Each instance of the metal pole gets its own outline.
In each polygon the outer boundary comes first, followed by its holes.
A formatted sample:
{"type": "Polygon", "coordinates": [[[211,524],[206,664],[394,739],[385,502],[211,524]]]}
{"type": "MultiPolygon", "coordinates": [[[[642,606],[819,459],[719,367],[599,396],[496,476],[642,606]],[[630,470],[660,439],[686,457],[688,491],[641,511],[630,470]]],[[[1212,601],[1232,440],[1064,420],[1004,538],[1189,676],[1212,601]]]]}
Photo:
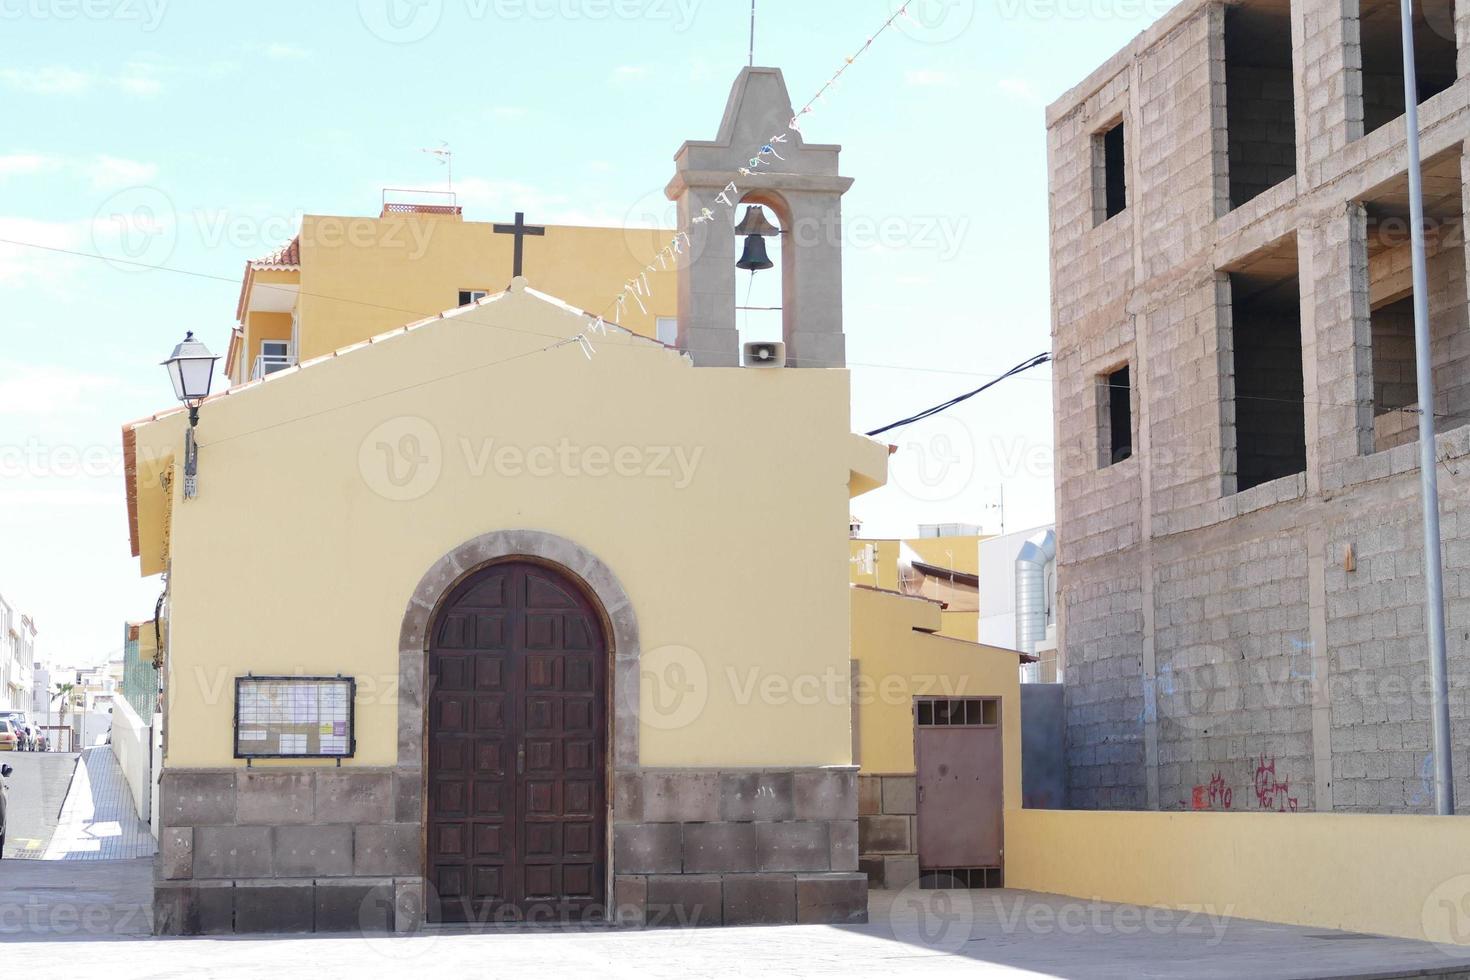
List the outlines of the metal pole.
{"type": "Polygon", "coordinates": [[[1455,813],[1447,686],[1448,679],[1435,432],[1434,384],[1428,304],[1416,73],[1413,40],[1413,0],[1401,0],[1401,28],[1403,53],[1406,131],[1412,251],[1413,299],[1418,394],[1420,462],[1423,520],[1427,627],[1431,681],[1431,717],[1434,770],[1435,813],[1446,816],[1455,813]]]}
{"type": "Polygon", "coordinates": [[[749,60],[748,65],[753,68],[754,60],[755,28],[756,20],[756,0],[752,0],[751,5],[750,32],[749,60]]]}

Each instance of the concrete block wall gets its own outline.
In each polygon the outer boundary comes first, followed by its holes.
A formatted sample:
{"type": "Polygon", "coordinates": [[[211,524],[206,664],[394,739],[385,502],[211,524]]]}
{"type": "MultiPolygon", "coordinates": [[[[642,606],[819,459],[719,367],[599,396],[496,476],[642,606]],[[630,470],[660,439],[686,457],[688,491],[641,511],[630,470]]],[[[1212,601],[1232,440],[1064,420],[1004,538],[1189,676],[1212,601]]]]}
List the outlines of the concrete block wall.
{"type": "Polygon", "coordinates": [[[1292,78],[1289,68],[1274,68],[1251,65],[1227,65],[1226,75],[1230,192],[1231,203],[1238,206],[1294,175],[1296,166],[1295,119],[1292,78]]]}
{"type": "MultiPolygon", "coordinates": [[[[1393,701],[1398,685],[1426,685],[1416,447],[1412,428],[1393,446],[1375,446],[1374,393],[1393,381],[1375,378],[1372,310],[1393,288],[1369,276],[1370,245],[1379,279],[1403,274],[1402,263],[1373,238],[1368,205],[1392,207],[1405,176],[1404,138],[1391,124],[1366,133],[1355,2],[1299,0],[1291,5],[1295,172],[1238,207],[1229,206],[1229,127],[1223,95],[1232,72],[1224,56],[1222,8],[1186,0],[1047,110],[1051,162],[1060,647],[1065,648],[1068,805],[1083,808],[1425,810],[1430,803],[1422,778],[1428,703],[1393,701]],[[1300,294],[1305,470],[1237,492],[1236,405],[1229,272],[1288,258],[1293,241],[1300,294]],[[1116,115],[1128,130],[1129,208],[1095,227],[1088,204],[1090,135],[1116,115]],[[1125,363],[1134,380],[1135,458],[1099,467],[1096,375],[1125,363]]],[[[1459,415],[1470,341],[1465,299],[1465,250],[1449,237],[1431,247],[1436,370],[1442,386],[1440,450],[1452,681],[1462,691],[1470,673],[1470,549],[1460,547],[1462,501],[1470,497],[1470,429],[1459,415]]],[[[1425,160],[1457,163],[1469,198],[1470,78],[1420,105],[1425,160]]],[[[1441,226],[1458,227],[1462,209],[1440,197],[1441,226]]],[[[1470,39],[1470,1],[1458,0],[1455,22],[1470,39]]],[[[1457,722],[1468,711],[1460,694],[1453,708],[1457,722]]],[[[1457,759],[1457,782],[1470,773],[1457,759]]]]}

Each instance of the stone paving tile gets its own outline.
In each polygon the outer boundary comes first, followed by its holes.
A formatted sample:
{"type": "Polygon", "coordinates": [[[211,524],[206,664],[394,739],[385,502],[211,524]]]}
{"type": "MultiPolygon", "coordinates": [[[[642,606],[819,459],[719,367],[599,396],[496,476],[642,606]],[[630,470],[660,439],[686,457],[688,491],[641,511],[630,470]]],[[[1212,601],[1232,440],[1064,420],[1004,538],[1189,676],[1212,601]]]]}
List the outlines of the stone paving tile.
{"type": "Polygon", "coordinates": [[[150,857],[156,852],[156,844],[148,826],[138,818],[130,790],[110,747],[102,746],[83,750],[58,822],[42,860],[128,860],[150,857]]]}

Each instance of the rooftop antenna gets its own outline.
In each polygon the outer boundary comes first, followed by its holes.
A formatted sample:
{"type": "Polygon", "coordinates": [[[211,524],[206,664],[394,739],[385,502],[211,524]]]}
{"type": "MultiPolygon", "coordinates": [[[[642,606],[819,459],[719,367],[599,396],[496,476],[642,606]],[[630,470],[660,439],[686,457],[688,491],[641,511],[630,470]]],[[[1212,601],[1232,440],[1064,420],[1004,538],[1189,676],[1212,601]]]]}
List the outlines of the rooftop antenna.
{"type": "Polygon", "coordinates": [[[438,148],[421,148],[420,152],[426,153],[435,156],[441,164],[447,167],[447,190],[452,191],[452,159],[453,153],[446,141],[441,140],[438,148]]]}
{"type": "Polygon", "coordinates": [[[756,21],[756,0],[751,0],[750,34],[749,57],[748,66],[753,68],[754,60],[755,27],[756,21]]]}

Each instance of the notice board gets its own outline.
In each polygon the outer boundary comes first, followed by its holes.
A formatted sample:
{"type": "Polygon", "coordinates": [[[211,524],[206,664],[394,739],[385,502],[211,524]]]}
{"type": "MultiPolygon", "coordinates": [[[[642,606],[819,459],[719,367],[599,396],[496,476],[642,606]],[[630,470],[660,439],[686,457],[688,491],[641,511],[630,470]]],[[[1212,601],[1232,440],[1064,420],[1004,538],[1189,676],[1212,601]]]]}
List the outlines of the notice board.
{"type": "Polygon", "coordinates": [[[248,676],[235,678],[235,758],[348,758],[355,754],[355,729],[354,724],[355,678],[338,676],[248,676]]]}

